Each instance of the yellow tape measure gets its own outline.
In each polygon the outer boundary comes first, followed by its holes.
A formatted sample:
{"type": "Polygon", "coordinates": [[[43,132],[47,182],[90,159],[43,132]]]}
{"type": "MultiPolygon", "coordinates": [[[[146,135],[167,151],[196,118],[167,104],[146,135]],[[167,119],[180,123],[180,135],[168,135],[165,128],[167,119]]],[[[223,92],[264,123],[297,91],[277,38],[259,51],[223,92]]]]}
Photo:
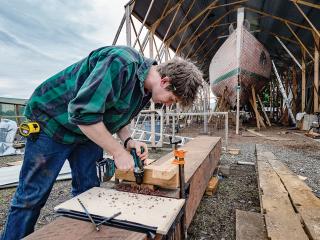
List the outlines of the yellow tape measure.
{"type": "Polygon", "coordinates": [[[40,132],[40,125],[36,122],[23,122],[25,123],[21,123],[19,127],[19,131],[22,136],[27,137],[31,134],[35,134],[40,132]]]}

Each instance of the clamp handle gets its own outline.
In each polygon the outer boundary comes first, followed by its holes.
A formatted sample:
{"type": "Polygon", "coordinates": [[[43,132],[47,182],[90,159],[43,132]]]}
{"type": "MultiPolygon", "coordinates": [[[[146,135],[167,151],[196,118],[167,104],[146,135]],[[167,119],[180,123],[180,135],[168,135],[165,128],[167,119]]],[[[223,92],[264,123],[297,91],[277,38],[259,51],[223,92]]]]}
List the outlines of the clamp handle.
{"type": "Polygon", "coordinates": [[[182,141],[181,139],[174,142],[172,140],[172,136],[169,136],[169,138],[170,144],[175,146],[175,149],[177,149],[177,145],[183,142],[182,141]]]}

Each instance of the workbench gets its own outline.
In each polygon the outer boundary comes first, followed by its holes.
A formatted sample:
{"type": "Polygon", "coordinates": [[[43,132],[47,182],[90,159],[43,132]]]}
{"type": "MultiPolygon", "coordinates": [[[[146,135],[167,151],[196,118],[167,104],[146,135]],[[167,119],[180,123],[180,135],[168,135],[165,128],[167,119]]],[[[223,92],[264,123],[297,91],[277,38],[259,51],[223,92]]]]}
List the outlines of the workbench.
{"type": "MultiPolygon", "coordinates": [[[[200,136],[195,138],[182,147],[187,153],[185,159],[185,177],[188,187],[188,197],[185,203],[185,217],[186,227],[188,228],[204,193],[208,183],[219,161],[221,153],[221,138],[206,136],[200,136]]],[[[99,232],[96,231],[92,223],[75,219],[60,217],[58,219],[30,235],[27,239],[42,239],[44,238],[52,240],[71,239],[109,239],[148,239],[147,234],[126,229],[115,228],[112,226],[102,226],[99,232]]],[[[180,225],[182,218],[182,213],[179,209],[183,210],[181,202],[175,201],[175,207],[171,204],[172,209],[165,213],[160,210],[164,207],[158,207],[160,220],[167,219],[168,221],[163,226],[166,226],[156,233],[155,239],[167,239],[173,237],[176,239],[182,239],[180,225]],[[173,217],[168,217],[171,212],[173,217]]],[[[169,153],[153,163],[158,172],[155,176],[149,172],[150,180],[157,183],[157,176],[160,180],[160,184],[170,186],[171,191],[157,191],[160,195],[173,200],[179,200],[179,194],[172,194],[179,191],[179,184],[175,189],[171,187],[177,184],[176,180],[177,176],[175,175],[166,181],[167,175],[161,173],[161,168],[172,169],[167,163],[172,157],[172,153],[169,153]]],[[[110,206],[117,200],[115,196],[110,200],[112,194],[106,198],[108,201],[109,207],[123,211],[139,217],[133,219],[139,223],[145,223],[150,226],[154,226],[156,213],[157,212],[143,213],[147,216],[140,216],[138,212],[132,208],[134,206],[124,206],[117,209],[117,205],[110,206]]],[[[83,202],[93,214],[110,216],[111,212],[108,211],[98,203],[97,205],[87,202],[90,196],[85,191],[84,195],[79,195],[83,202]]],[[[81,211],[79,205],[75,204],[73,199],[66,202],[55,208],[56,210],[65,208],[74,210],[81,211]]],[[[104,195],[115,189],[107,189],[97,188],[96,191],[105,191],[104,195]]],[[[148,198],[154,198],[155,196],[144,195],[148,198]]],[[[122,217],[128,218],[124,213],[122,217]]],[[[175,173],[174,169],[170,174],[175,173]]],[[[99,196],[104,196],[101,192],[99,196]]],[[[118,193],[122,195],[123,191],[118,193]]],[[[148,207],[152,209],[152,205],[148,207]]],[[[112,184],[107,185],[112,186],[112,184]]]]}

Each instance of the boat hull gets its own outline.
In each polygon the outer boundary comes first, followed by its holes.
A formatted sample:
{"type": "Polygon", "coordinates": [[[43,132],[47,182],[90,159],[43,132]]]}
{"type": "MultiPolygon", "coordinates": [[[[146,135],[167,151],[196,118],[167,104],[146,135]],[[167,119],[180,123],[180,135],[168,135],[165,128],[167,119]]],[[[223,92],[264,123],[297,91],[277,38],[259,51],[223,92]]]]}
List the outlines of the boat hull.
{"type": "Polygon", "coordinates": [[[239,82],[240,86],[240,104],[242,105],[247,104],[251,95],[251,86],[254,86],[257,93],[259,93],[267,83],[270,76],[271,66],[271,62],[269,54],[260,42],[247,30],[243,27],[240,36],[241,39],[240,56],[237,60],[236,53],[237,31],[234,31],[221,46],[213,58],[210,65],[209,72],[210,83],[212,91],[217,97],[224,97],[233,109],[236,105],[236,90],[239,82]]]}

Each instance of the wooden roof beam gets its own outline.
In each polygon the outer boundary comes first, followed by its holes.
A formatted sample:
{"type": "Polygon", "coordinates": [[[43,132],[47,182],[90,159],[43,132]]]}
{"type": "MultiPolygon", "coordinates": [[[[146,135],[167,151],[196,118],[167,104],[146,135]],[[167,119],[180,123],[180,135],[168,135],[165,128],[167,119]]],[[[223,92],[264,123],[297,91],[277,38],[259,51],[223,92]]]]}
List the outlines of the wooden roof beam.
{"type": "MultiPolygon", "coordinates": [[[[200,23],[201,24],[198,24],[197,28],[193,31],[192,35],[194,35],[202,25],[203,23],[207,18],[207,17],[211,11],[208,11],[204,16],[200,23]]],[[[176,51],[179,51],[179,49],[178,47],[176,51]]]]}
{"type": "Polygon", "coordinates": [[[187,41],[183,46],[182,48],[181,46],[180,53],[188,44],[192,43],[200,36],[211,28],[214,28],[217,23],[218,23],[233,11],[235,10],[234,8],[230,10],[224,14],[220,17],[207,27],[199,33],[194,36],[195,37],[190,36],[191,39],[187,40],[187,41]]]}
{"type": "Polygon", "coordinates": [[[300,4],[308,6],[314,8],[320,9],[320,5],[318,4],[311,3],[307,1],[301,0],[290,0],[291,2],[300,4]]]}
{"type": "MultiPolygon", "coordinates": [[[[181,26],[187,17],[189,13],[193,7],[193,6],[195,2],[195,0],[193,0],[192,4],[190,5],[186,13],[181,22],[177,28],[178,29],[180,29],[181,26]]],[[[186,31],[185,30],[179,42],[177,49],[179,49],[180,46],[183,39],[185,35],[186,31]]],[[[172,43],[171,42],[167,44],[168,46],[172,43]]]]}
{"type": "Polygon", "coordinates": [[[314,31],[318,36],[319,37],[320,37],[320,33],[319,32],[309,19],[306,15],[298,5],[297,3],[293,2],[293,3],[301,14],[302,14],[305,19],[309,24],[314,31]]]}
{"type": "Polygon", "coordinates": [[[217,4],[218,0],[216,0],[210,4],[204,9],[199,13],[185,25],[182,27],[183,28],[177,29],[176,33],[175,33],[171,36],[168,38],[167,42],[171,42],[176,35],[183,31],[191,24],[195,21],[206,12],[217,4]]]}
{"type": "Polygon", "coordinates": [[[168,1],[166,6],[160,18],[155,21],[152,25],[151,27],[153,30],[153,31],[160,25],[161,21],[167,17],[167,16],[171,14],[172,11],[176,10],[176,8],[180,7],[180,6],[184,0],[179,0],[178,3],[177,3],[172,7],[168,10],[166,10],[169,5],[169,2],[171,1],[168,1]]]}
{"type": "MultiPolygon", "coordinates": [[[[199,46],[192,54],[190,57],[191,58],[198,52],[202,51],[206,45],[204,44],[210,36],[212,32],[214,29],[213,27],[212,30],[210,32],[199,46]]],[[[221,35],[218,36],[211,40],[215,40],[219,38],[220,38],[221,35]]],[[[227,31],[223,31],[222,34],[225,35],[227,31]]]]}
{"type": "MultiPolygon", "coordinates": [[[[164,46],[164,42],[168,34],[171,29],[173,22],[174,22],[178,12],[182,4],[183,3],[180,3],[176,10],[174,15],[167,30],[165,35],[163,39],[162,40],[161,44],[159,48],[160,52],[162,49],[163,44],[164,46]]],[[[158,57],[159,61],[162,61],[160,60],[161,56],[159,54],[158,57]]]]}
{"type": "Polygon", "coordinates": [[[283,22],[286,23],[284,22],[290,23],[290,24],[307,30],[312,31],[312,28],[305,26],[289,20],[273,15],[256,9],[248,7],[245,7],[245,9],[249,10],[249,11],[257,13],[263,15],[270,17],[283,22]]]}
{"type": "Polygon", "coordinates": [[[294,36],[298,42],[299,42],[301,46],[308,54],[313,61],[314,61],[314,57],[312,55],[303,43],[298,36],[293,30],[288,23],[289,22],[285,22],[286,25],[290,31],[294,36]]]}
{"type": "Polygon", "coordinates": [[[173,39],[182,31],[186,30],[189,25],[191,24],[198,18],[202,15],[208,10],[210,10],[221,7],[235,5],[235,4],[239,4],[249,1],[247,0],[242,0],[226,4],[219,5],[215,6],[217,0],[216,0],[202,11],[189,22],[181,29],[177,29],[176,33],[175,33],[166,41],[170,44],[173,39]]]}

